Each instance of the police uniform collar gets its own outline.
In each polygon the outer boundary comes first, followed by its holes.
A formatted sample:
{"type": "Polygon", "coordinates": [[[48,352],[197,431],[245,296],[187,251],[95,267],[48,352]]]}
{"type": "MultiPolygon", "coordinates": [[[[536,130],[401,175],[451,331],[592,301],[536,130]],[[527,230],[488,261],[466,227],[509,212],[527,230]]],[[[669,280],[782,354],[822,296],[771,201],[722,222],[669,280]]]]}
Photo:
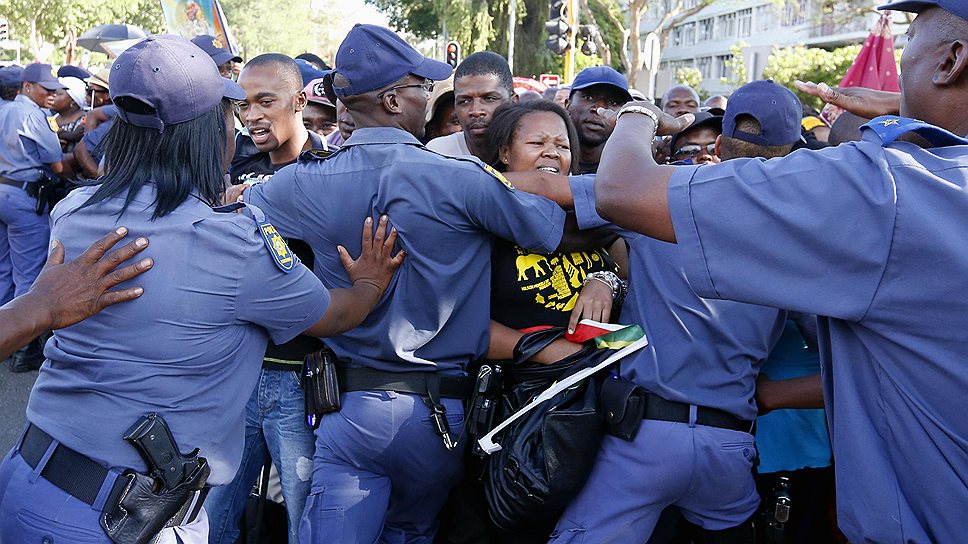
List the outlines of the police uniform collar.
{"type": "Polygon", "coordinates": [[[347,147],[357,145],[380,144],[405,144],[422,145],[420,141],[412,134],[402,129],[390,127],[371,127],[367,128],[357,128],[348,140],[344,143],[342,147],[347,147]]]}
{"type": "Polygon", "coordinates": [[[38,109],[44,110],[40,106],[29,97],[25,95],[20,94],[15,97],[14,102],[19,102],[24,104],[28,104],[38,109]]]}
{"type": "Polygon", "coordinates": [[[881,116],[860,127],[866,139],[872,132],[880,141],[882,146],[888,146],[905,134],[913,132],[925,139],[934,147],[942,147],[958,145],[968,145],[968,140],[941,128],[919,120],[895,116],[881,116]]]}

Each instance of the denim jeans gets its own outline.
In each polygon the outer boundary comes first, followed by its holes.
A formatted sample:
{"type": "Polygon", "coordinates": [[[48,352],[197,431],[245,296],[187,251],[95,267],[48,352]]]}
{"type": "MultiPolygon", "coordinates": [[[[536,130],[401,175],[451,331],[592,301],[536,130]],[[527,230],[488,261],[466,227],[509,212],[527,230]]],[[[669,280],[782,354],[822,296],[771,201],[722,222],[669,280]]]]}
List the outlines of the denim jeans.
{"type": "Polygon", "coordinates": [[[289,543],[298,543],[297,528],[311,487],[312,461],[314,453],[314,435],[305,424],[303,393],[299,386],[299,377],[295,371],[263,370],[246,408],[245,446],[239,470],[231,483],[213,488],[205,503],[209,518],[209,542],[232,544],[238,539],[240,518],[247,498],[261,471],[268,452],[280,475],[283,497],[286,504],[289,524],[289,543]]]}

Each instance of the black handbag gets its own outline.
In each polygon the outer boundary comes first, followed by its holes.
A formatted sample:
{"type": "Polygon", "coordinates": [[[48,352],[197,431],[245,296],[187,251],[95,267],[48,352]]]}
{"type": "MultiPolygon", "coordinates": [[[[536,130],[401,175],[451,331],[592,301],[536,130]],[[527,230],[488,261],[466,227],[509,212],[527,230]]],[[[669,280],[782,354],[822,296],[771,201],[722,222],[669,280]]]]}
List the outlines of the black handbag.
{"type": "MultiPolygon", "coordinates": [[[[522,530],[543,522],[554,521],[584,485],[591,471],[606,429],[606,423],[599,411],[599,390],[606,377],[605,372],[600,371],[545,401],[501,432],[501,449],[487,457],[483,478],[484,493],[490,517],[501,528],[508,531],[522,530]]],[[[563,328],[555,328],[530,333],[517,345],[514,364],[504,366],[504,390],[501,400],[501,419],[517,411],[556,381],[598,364],[614,352],[589,346],[575,354],[551,365],[533,365],[525,362],[565,332],[563,328]]]]}

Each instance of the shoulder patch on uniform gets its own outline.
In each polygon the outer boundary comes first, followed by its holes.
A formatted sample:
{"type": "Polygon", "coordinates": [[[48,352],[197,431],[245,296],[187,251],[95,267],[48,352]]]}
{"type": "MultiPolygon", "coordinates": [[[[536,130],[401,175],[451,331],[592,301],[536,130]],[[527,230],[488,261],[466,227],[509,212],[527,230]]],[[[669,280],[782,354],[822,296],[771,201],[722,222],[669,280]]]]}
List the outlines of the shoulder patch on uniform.
{"type": "Polygon", "coordinates": [[[299,162],[319,160],[326,160],[337,154],[339,150],[333,151],[334,150],[311,149],[300,154],[298,158],[299,162]]]}
{"type": "Polygon", "coordinates": [[[59,128],[58,124],[54,116],[47,116],[47,120],[49,128],[54,132],[58,132],[59,128]]]}
{"type": "Polygon", "coordinates": [[[904,135],[910,132],[914,132],[926,140],[934,147],[944,147],[958,145],[968,145],[968,140],[958,136],[944,129],[919,120],[894,116],[882,116],[874,119],[862,126],[862,130],[869,130],[875,133],[881,141],[881,145],[886,147],[896,141],[904,135]]]}
{"type": "Polygon", "coordinates": [[[514,186],[507,179],[502,173],[498,171],[490,165],[484,164],[483,167],[486,172],[490,174],[502,183],[506,187],[510,190],[515,190],[514,186]]]}
{"type": "MultiPolygon", "coordinates": [[[[255,206],[243,204],[243,207],[251,212],[264,243],[277,267],[285,273],[291,273],[300,261],[296,255],[291,251],[284,239],[266,217],[262,210],[255,206]]],[[[231,205],[219,207],[218,212],[233,211],[241,208],[231,205]]]]}

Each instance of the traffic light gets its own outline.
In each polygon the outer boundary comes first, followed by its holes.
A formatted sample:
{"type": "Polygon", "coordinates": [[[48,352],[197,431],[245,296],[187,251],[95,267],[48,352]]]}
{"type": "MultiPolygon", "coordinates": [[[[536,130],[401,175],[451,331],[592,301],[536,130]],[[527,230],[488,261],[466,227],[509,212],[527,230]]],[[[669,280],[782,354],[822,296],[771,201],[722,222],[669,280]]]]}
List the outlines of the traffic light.
{"type": "Polygon", "coordinates": [[[550,9],[550,19],[545,24],[548,35],[546,42],[546,46],[554,53],[560,55],[565,53],[570,47],[571,40],[570,35],[572,31],[567,19],[567,0],[551,0],[550,9]]]}
{"type": "Polygon", "coordinates": [[[582,41],[581,52],[587,56],[592,56],[597,54],[598,50],[596,39],[599,35],[599,31],[596,25],[589,24],[587,25],[580,25],[578,36],[582,41]]]}
{"type": "Polygon", "coordinates": [[[7,19],[3,18],[0,18],[0,41],[5,41],[9,39],[9,28],[7,19]]]}
{"type": "Polygon", "coordinates": [[[446,47],[446,62],[455,69],[460,62],[460,56],[461,52],[459,42],[449,42],[446,47]]]}

